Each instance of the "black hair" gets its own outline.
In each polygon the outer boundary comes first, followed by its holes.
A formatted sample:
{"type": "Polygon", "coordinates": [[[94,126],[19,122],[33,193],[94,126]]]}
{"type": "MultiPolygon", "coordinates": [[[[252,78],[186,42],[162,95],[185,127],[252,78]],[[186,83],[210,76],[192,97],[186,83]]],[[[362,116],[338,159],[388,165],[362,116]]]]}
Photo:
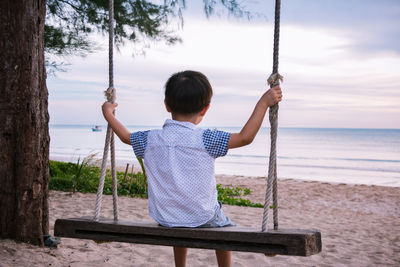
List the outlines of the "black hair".
{"type": "Polygon", "coordinates": [[[171,110],[171,112],[181,114],[194,114],[203,110],[206,106],[210,104],[211,98],[213,93],[211,85],[206,76],[202,73],[195,71],[188,70],[176,73],[171,76],[166,83],[165,88],[165,103],[171,110]]]}

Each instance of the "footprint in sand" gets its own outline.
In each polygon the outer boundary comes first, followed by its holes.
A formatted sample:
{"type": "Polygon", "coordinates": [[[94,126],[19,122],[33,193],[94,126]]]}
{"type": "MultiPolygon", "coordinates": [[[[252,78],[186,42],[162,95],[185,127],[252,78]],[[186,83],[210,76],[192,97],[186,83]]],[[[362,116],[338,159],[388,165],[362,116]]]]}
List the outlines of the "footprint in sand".
{"type": "Polygon", "coordinates": [[[246,254],[242,254],[240,258],[243,259],[248,260],[252,260],[256,258],[257,257],[253,254],[249,253],[244,253],[246,254]]]}

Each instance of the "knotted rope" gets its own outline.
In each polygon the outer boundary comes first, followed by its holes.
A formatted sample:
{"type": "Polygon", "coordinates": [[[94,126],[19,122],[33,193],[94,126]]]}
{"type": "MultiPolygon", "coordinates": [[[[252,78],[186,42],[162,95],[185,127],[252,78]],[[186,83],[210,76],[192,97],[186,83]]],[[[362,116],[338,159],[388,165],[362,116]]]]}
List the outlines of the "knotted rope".
{"type": "MultiPolygon", "coordinates": [[[[100,178],[99,183],[96,200],[95,213],[93,220],[98,221],[99,220],[101,208],[103,191],[107,164],[107,160],[109,148],[111,149],[111,165],[112,179],[113,199],[114,221],[118,220],[118,205],[117,184],[117,180],[115,164],[115,157],[114,134],[112,128],[108,124],[103,155],[100,178]]],[[[113,0],[109,0],[109,88],[105,91],[105,95],[108,102],[114,103],[116,98],[116,91],[114,87],[113,78],[113,53],[114,31],[114,4],[113,0]]]]}
{"type": "MultiPolygon", "coordinates": [[[[277,185],[276,151],[276,146],[278,123],[278,113],[279,105],[275,104],[274,106],[270,107],[269,114],[269,119],[271,128],[270,131],[271,144],[270,148],[269,167],[268,174],[266,195],[265,199],[262,226],[262,232],[268,231],[268,214],[270,207],[271,190],[273,197],[273,212],[274,230],[278,230],[278,208],[277,185]]],[[[280,20],[280,11],[281,1],[277,0],[275,2],[275,13],[274,36],[273,65],[273,70],[271,75],[268,80],[268,82],[271,88],[280,84],[282,77],[278,72],[279,58],[279,42],[280,20]]]]}

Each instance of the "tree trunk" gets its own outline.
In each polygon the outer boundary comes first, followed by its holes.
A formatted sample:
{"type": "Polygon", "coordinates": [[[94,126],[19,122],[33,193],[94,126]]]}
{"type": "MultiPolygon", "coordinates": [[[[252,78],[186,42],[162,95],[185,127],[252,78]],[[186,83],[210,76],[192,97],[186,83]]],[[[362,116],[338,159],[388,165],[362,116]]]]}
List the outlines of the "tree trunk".
{"type": "Polygon", "coordinates": [[[46,0],[0,0],[0,31],[1,35],[0,48],[0,90],[1,94],[0,103],[0,237],[13,239],[43,246],[43,235],[49,232],[48,213],[49,152],[48,111],[48,92],[46,86],[46,77],[44,61],[44,24],[46,8],[46,0]]]}

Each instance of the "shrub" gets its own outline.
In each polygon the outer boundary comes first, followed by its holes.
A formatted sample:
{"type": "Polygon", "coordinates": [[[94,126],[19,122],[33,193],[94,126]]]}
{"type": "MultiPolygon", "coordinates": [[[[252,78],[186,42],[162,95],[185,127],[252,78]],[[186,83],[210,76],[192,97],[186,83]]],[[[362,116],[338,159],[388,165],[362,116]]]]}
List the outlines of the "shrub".
{"type": "Polygon", "coordinates": [[[263,209],[264,205],[260,203],[254,203],[252,202],[248,199],[243,199],[242,196],[250,195],[252,191],[248,188],[235,187],[231,186],[232,185],[223,187],[221,184],[217,184],[218,198],[218,199],[221,203],[226,204],[240,206],[259,207],[263,209]]]}
{"type": "MultiPolygon", "coordinates": [[[[100,174],[100,168],[94,165],[94,156],[91,156],[82,160],[78,159],[77,163],[69,163],[54,161],[50,161],[50,178],[49,189],[54,190],[73,192],[93,193],[97,192],[100,174]]],[[[145,174],[139,172],[137,173],[128,173],[126,179],[124,179],[124,172],[117,172],[117,183],[118,195],[125,196],[138,197],[147,198],[147,178],[145,174]]],[[[263,207],[263,205],[259,203],[252,203],[249,199],[244,199],[241,197],[251,194],[251,189],[229,186],[224,187],[220,184],[217,185],[218,196],[218,200],[225,204],[241,206],[259,207],[263,207]]],[[[111,171],[107,169],[105,180],[103,194],[112,195],[112,182],[111,171]]]]}

